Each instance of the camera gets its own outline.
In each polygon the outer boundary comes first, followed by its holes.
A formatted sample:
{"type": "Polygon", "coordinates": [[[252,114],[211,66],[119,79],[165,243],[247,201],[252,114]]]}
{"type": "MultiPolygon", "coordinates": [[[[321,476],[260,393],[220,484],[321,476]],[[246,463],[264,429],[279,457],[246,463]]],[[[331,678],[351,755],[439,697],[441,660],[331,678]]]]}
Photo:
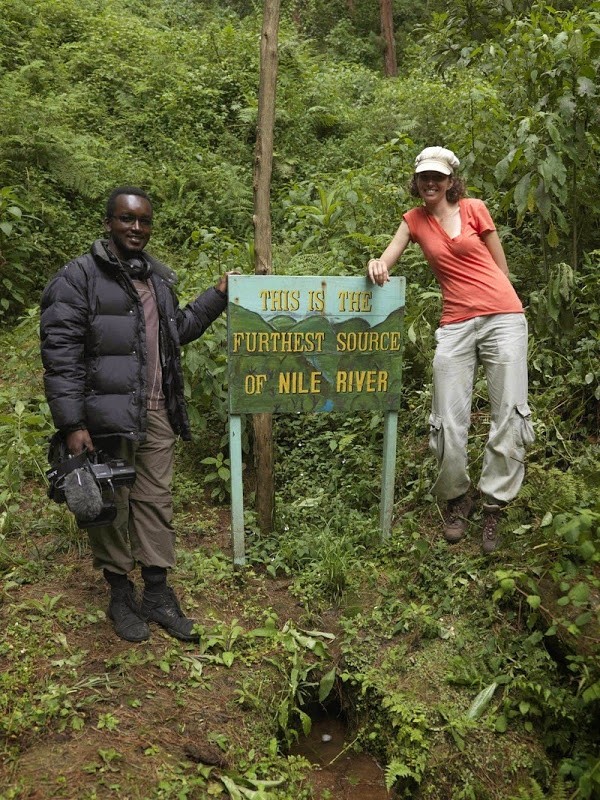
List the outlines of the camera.
{"type": "Polygon", "coordinates": [[[47,473],[49,498],[58,503],[66,503],[69,509],[74,515],[80,528],[88,528],[102,526],[114,520],[117,512],[115,498],[115,490],[122,486],[130,486],[134,483],[136,476],[135,468],[123,459],[107,457],[102,451],[85,451],[75,456],[68,456],[62,447],[60,462],[55,464],[47,473]]]}

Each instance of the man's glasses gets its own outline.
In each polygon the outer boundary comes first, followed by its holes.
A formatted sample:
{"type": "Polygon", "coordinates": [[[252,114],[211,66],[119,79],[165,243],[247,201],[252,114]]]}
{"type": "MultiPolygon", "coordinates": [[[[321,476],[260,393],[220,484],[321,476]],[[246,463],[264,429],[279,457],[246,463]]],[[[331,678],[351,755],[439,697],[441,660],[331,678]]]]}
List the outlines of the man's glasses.
{"type": "Polygon", "coordinates": [[[131,214],[123,214],[121,215],[112,215],[112,218],[117,220],[126,225],[133,225],[137,221],[142,228],[151,228],[153,224],[152,218],[145,216],[138,217],[138,216],[131,214]]]}

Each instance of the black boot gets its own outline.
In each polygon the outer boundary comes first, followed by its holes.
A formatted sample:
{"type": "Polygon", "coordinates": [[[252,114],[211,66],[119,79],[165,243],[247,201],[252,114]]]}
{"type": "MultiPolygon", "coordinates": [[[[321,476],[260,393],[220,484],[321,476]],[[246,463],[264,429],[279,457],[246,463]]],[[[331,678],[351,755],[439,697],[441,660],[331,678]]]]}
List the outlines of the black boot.
{"type": "Polygon", "coordinates": [[[114,630],[120,638],[132,642],[140,642],[149,638],[150,632],[148,624],[140,617],[133,584],[128,580],[126,575],[117,574],[104,569],[104,574],[111,587],[111,595],[107,615],[113,622],[114,630]]]}
{"type": "Polygon", "coordinates": [[[167,585],[166,579],[167,573],[166,569],[155,567],[142,567],[142,574],[145,584],[140,611],[141,617],[145,620],[155,622],[162,626],[169,634],[183,641],[199,641],[199,636],[192,631],[195,621],[186,617],[182,611],[173,589],[167,585]]]}

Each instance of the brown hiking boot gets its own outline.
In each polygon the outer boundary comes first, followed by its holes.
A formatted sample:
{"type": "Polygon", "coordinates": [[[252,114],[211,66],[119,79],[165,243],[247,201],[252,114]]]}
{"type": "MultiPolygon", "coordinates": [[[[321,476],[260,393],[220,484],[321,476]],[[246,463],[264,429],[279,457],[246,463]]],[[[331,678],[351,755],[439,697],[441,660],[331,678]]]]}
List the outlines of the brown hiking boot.
{"type": "Polygon", "coordinates": [[[484,554],[492,554],[499,546],[501,541],[497,529],[502,513],[502,506],[495,504],[491,504],[485,503],[483,507],[484,516],[483,517],[483,530],[482,547],[484,554]]]}
{"type": "Polygon", "coordinates": [[[454,543],[458,542],[464,537],[468,523],[468,519],[472,511],[474,503],[471,496],[468,492],[447,502],[447,509],[444,518],[444,537],[450,543],[454,543]]]}

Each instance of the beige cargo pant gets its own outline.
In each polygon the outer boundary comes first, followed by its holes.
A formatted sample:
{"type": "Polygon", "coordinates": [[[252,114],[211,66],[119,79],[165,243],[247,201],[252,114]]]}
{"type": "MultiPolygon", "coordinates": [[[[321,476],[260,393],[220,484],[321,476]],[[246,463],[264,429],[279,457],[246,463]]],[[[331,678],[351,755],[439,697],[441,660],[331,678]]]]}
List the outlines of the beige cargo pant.
{"type": "Polygon", "coordinates": [[[99,439],[95,444],[112,456],[123,458],[136,467],[136,480],[132,487],[120,487],[116,492],[117,517],[113,522],[101,527],[87,529],[95,568],[127,575],[137,564],[169,568],[175,564],[175,536],[172,524],[173,517],[171,487],[173,472],[174,446],[176,437],[169,422],[166,410],[148,412],[146,440],[142,443],[115,437],[103,442],[99,439]]]}
{"type": "Polygon", "coordinates": [[[473,385],[478,364],[482,364],[486,375],[491,413],[491,421],[478,488],[490,503],[506,503],[517,495],[524,477],[525,446],[534,441],[530,410],[527,401],[528,382],[527,365],[527,322],[523,313],[482,316],[438,328],[435,335],[437,345],[433,365],[433,391],[429,446],[438,459],[438,475],[432,490],[438,500],[449,500],[464,494],[470,486],[467,458],[467,439],[470,422],[473,385]]]}

